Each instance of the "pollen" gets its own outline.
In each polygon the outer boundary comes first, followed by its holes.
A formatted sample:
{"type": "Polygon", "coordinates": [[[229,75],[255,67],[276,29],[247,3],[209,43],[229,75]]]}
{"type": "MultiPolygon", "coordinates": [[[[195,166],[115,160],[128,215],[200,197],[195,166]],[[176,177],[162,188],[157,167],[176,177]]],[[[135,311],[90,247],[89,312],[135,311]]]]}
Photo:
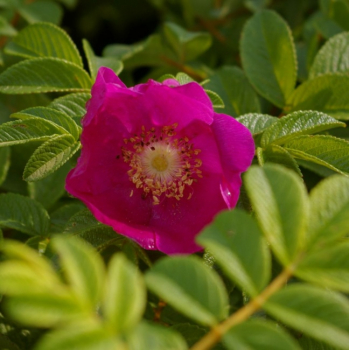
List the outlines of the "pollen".
{"type": "MultiPolygon", "coordinates": [[[[174,198],[179,201],[184,197],[190,199],[193,193],[192,184],[202,177],[202,173],[199,169],[202,164],[202,160],[196,157],[202,150],[195,149],[187,137],[181,138],[176,137],[176,131],[177,123],[169,126],[165,126],[157,130],[153,127],[148,131],[143,126],[140,134],[124,140],[125,145],[121,149],[124,162],[129,164],[130,168],[127,173],[131,182],[133,182],[136,188],[142,190],[142,199],[151,196],[154,205],[159,205],[163,197],[174,198]]],[[[132,189],[130,196],[135,193],[132,189]]]]}

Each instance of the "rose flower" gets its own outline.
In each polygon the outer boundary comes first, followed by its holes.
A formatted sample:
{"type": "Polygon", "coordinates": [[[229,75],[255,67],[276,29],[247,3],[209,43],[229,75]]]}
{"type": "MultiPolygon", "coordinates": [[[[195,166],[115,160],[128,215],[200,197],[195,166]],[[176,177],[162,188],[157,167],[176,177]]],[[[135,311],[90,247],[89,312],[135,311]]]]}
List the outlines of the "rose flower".
{"type": "Polygon", "coordinates": [[[109,68],[101,68],[92,90],[92,97],[87,106],[87,112],[82,122],[83,130],[81,137],[82,151],[76,167],[69,173],[66,183],[67,191],[84,202],[100,222],[112,226],[115,231],[134,240],[144,248],[159,250],[167,254],[192,253],[202,249],[195,242],[195,236],[222,210],[234,207],[238,199],[241,182],[241,174],[250,166],[254,153],[254,142],[248,129],[229,115],[214,113],[211,101],[201,86],[196,81],[181,86],[174,78],[159,83],[152,80],[128,89],[109,68]]]}

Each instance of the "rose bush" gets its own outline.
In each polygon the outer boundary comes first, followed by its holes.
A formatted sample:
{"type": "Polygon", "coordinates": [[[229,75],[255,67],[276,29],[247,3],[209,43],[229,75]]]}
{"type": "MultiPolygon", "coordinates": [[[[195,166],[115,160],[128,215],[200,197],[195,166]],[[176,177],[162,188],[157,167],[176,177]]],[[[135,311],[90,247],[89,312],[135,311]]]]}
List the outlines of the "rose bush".
{"type": "Polygon", "coordinates": [[[87,113],[83,119],[82,152],[76,167],[69,173],[66,183],[67,191],[84,202],[99,221],[112,227],[117,232],[134,240],[146,249],[156,249],[168,254],[183,253],[192,253],[201,249],[195,242],[195,236],[209,223],[218,212],[235,206],[238,199],[241,183],[241,174],[250,166],[254,153],[254,142],[249,130],[229,115],[214,113],[211,101],[201,86],[196,81],[181,86],[174,78],[160,83],[152,81],[129,88],[108,68],[101,68],[92,90],[92,97],[87,106],[87,113]]]}

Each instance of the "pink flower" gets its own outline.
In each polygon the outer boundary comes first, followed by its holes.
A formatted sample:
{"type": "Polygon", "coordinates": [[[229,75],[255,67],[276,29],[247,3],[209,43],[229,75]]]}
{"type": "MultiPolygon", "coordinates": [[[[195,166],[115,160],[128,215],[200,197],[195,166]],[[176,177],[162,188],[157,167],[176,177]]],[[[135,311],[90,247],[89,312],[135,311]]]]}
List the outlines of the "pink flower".
{"type": "Polygon", "coordinates": [[[180,85],[176,80],[170,79],[160,83],[151,80],[129,89],[109,68],[101,68],[92,90],[92,97],[87,106],[87,113],[83,120],[83,129],[81,140],[83,147],[77,166],[67,175],[66,190],[84,202],[100,222],[112,226],[115,231],[134,240],[146,249],[156,249],[168,254],[191,253],[202,250],[194,241],[196,235],[222,210],[234,207],[238,199],[241,182],[241,174],[250,166],[254,153],[254,142],[248,129],[228,115],[215,113],[209,98],[202,87],[196,82],[180,85]]]}

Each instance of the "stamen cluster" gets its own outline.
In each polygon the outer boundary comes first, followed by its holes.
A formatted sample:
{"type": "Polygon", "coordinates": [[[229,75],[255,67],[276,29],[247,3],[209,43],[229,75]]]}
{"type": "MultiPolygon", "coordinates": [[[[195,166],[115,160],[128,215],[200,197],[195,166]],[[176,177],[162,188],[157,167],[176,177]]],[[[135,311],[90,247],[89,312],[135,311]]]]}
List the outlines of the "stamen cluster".
{"type": "MultiPolygon", "coordinates": [[[[130,165],[130,169],[127,173],[137,189],[143,189],[143,198],[151,194],[153,200],[153,204],[159,204],[161,195],[179,200],[186,195],[188,200],[191,198],[193,191],[187,191],[202,175],[200,168],[202,164],[201,159],[195,157],[202,151],[193,147],[193,145],[187,137],[177,138],[175,130],[178,124],[173,124],[169,126],[164,126],[158,130],[154,127],[147,131],[143,125],[140,134],[136,134],[132,137],[124,140],[125,146],[122,147],[122,155],[125,162],[130,165]]],[[[133,189],[129,195],[133,196],[133,189]]]]}

